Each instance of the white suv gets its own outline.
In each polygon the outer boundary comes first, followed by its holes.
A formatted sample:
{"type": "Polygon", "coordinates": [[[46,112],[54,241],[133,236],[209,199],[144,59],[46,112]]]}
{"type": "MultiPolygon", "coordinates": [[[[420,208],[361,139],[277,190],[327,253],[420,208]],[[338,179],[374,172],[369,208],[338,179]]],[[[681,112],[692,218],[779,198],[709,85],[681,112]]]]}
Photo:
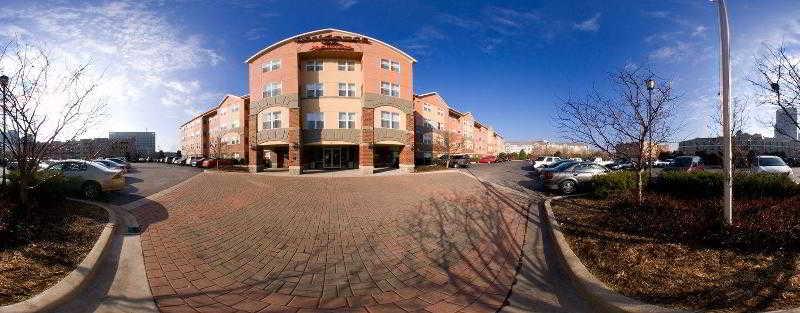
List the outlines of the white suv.
{"type": "Polygon", "coordinates": [[[541,156],[536,159],[533,163],[534,168],[540,168],[544,166],[549,165],[561,160],[561,158],[560,157],[548,156],[541,156]]]}

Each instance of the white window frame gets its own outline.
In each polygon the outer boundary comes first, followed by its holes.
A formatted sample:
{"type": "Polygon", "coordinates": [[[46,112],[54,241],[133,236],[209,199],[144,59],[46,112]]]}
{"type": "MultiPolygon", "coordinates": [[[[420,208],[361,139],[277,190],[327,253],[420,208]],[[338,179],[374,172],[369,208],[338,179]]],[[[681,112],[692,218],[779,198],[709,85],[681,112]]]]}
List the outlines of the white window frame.
{"type": "Polygon", "coordinates": [[[390,69],[391,71],[399,73],[400,71],[400,63],[396,61],[390,61],[390,69]]]}
{"type": "Polygon", "coordinates": [[[382,81],[378,84],[380,84],[380,91],[381,95],[388,96],[392,95],[391,94],[391,83],[383,81],[382,81]]]}
{"type": "Polygon", "coordinates": [[[381,111],[381,128],[396,129],[400,129],[400,117],[399,113],[386,111],[381,111]]]}
{"type": "Polygon", "coordinates": [[[305,62],[305,71],[323,71],[324,67],[323,62],[322,60],[309,60],[305,62]]]}
{"type": "Polygon", "coordinates": [[[423,103],[423,111],[426,112],[432,112],[432,110],[431,106],[427,103],[423,103]]]}
{"type": "Polygon", "coordinates": [[[355,91],[355,84],[353,83],[344,83],[340,82],[339,84],[338,82],[338,95],[342,97],[354,97],[356,96],[355,91]]]}
{"type": "Polygon", "coordinates": [[[355,61],[353,60],[339,60],[338,62],[337,69],[340,71],[355,71],[355,61]]]}
{"type": "Polygon", "coordinates": [[[322,83],[311,83],[305,85],[305,97],[308,98],[318,98],[323,96],[324,94],[324,87],[322,83]]]}
{"type": "Polygon", "coordinates": [[[262,65],[262,72],[267,72],[274,71],[280,69],[281,65],[281,60],[279,59],[275,59],[267,61],[263,64],[262,65]]]}
{"type": "Polygon", "coordinates": [[[263,95],[265,98],[268,97],[273,97],[281,95],[282,89],[282,83],[280,82],[270,82],[265,85],[263,95]]]}
{"type": "Polygon", "coordinates": [[[306,129],[323,129],[324,127],[324,113],[322,112],[307,112],[306,115],[305,123],[306,129]]]}
{"type": "Polygon", "coordinates": [[[275,111],[271,112],[267,112],[265,118],[265,119],[262,124],[262,129],[274,129],[281,128],[281,112],[279,111],[275,111]]]}
{"type": "Polygon", "coordinates": [[[387,59],[382,59],[379,61],[379,65],[381,69],[390,70],[391,68],[391,61],[387,59]]]}
{"type": "Polygon", "coordinates": [[[399,97],[400,90],[400,86],[397,84],[390,84],[390,96],[395,97],[399,97]]]}
{"type": "Polygon", "coordinates": [[[432,143],[432,138],[433,133],[424,133],[422,136],[422,143],[426,145],[431,145],[432,143]]]}
{"type": "Polygon", "coordinates": [[[356,118],[356,113],[354,112],[339,112],[338,115],[338,125],[340,129],[353,129],[355,128],[356,118]]]}

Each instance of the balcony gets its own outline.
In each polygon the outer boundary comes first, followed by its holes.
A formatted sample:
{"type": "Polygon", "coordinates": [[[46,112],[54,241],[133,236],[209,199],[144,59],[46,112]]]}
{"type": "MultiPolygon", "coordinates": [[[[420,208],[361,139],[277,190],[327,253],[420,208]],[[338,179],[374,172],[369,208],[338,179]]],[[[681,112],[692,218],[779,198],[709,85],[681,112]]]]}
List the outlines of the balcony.
{"type": "Polygon", "coordinates": [[[398,129],[380,128],[374,128],[374,139],[375,143],[390,141],[394,141],[402,143],[406,143],[406,136],[408,133],[407,131],[398,129]]]}
{"type": "Polygon", "coordinates": [[[360,143],[361,139],[361,129],[303,129],[303,143],[317,143],[325,141],[331,141],[344,142],[356,144],[360,143]]]}
{"type": "Polygon", "coordinates": [[[263,129],[257,132],[257,143],[260,144],[267,142],[288,142],[288,128],[278,128],[274,129],[263,129]]]}

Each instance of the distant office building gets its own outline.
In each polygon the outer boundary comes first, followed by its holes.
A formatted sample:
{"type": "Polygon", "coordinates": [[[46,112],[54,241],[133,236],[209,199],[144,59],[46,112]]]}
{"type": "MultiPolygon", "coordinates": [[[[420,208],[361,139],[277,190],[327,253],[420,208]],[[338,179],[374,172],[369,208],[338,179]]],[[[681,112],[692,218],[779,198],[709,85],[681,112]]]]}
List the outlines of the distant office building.
{"type": "Polygon", "coordinates": [[[109,132],[109,140],[114,141],[132,141],[134,146],[131,154],[138,156],[152,156],[155,152],[155,132],[109,132]]]}
{"type": "MultiPolygon", "coordinates": [[[[800,142],[787,140],[786,139],[765,137],[759,134],[750,134],[739,132],[733,138],[734,153],[771,154],[784,154],[789,157],[800,157],[800,142]]],[[[713,154],[722,155],[721,137],[711,137],[709,138],[696,138],[680,142],[678,150],[681,153],[686,155],[709,154],[713,154]]]]}
{"type": "Polygon", "coordinates": [[[786,108],[786,110],[780,108],[776,110],[776,122],[774,128],[774,132],[775,138],[780,139],[798,140],[798,129],[797,125],[798,119],[798,109],[791,107],[793,108],[786,108]]]}
{"type": "Polygon", "coordinates": [[[589,148],[586,144],[578,143],[566,143],[552,142],[545,140],[536,140],[532,141],[511,141],[505,142],[505,153],[514,153],[523,150],[528,154],[541,155],[552,155],[557,153],[570,155],[575,154],[581,154],[589,152],[589,148]]]}

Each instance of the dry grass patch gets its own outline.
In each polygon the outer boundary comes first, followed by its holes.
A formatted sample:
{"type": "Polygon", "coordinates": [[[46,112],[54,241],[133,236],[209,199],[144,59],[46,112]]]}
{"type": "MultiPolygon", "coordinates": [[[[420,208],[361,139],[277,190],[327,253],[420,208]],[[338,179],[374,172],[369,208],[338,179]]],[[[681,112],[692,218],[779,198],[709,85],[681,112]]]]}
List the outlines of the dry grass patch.
{"type": "Polygon", "coordinates": [[[94,245],[108,220],[107,214],[103,208],[76,202],[68,201],[58,207],[51,207],[40,209],[32,214],[35,218],[25,227],[10,233],[0,244],[0,305],[7,305],[23,301],[51,287],[77,267],[94,245]]]}
{"type": "MultiPolygon", "coordinates": [[[[760,233],[739,241],[741,234],[732,235],[712,226],[703,232],[689,222],[674,222],[681,217],[665,218],[670,213],[646,212],[620,212],[611,202],[604,200],[573,199],[553,202],[553,210],[572,249],[591,272],[611,288],[627,296],[649,303],[680,309],[720,312],[754,312],[800,307],[800,260],[797,245],[768,244],[760,245],[760,233]],[[671,225],[671,230],[661,225],[671,225]]],[[[742,220],[737,227],[747,229],[758,214],[746,216],[747,207],[738,208],[742,220]]],[[[677,211],[688,210],[698,202],[687,201],[674,203],[677,211]]],[[[673,216],[685,216],[681,213],[673,216]]]]}

